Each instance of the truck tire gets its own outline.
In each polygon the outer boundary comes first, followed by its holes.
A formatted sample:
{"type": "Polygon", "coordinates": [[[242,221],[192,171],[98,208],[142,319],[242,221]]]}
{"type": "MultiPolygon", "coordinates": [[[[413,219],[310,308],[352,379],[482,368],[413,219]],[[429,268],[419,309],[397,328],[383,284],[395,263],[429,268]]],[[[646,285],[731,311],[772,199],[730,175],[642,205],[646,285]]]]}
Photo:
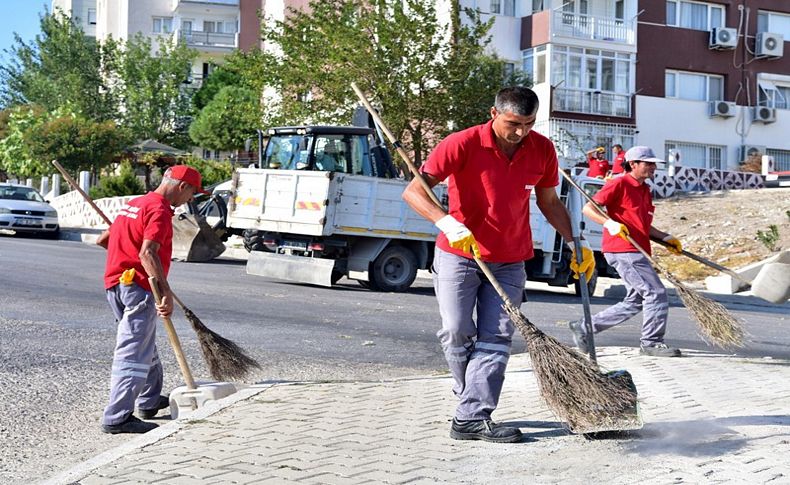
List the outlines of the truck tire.
{"type": "MultiPolygon", "coordinates": [[[[597,284],[598,271],[595,269],[591,278],[587,283],[588,291],[590,298],[593,295],[597,284]]],[[[581,296],[581,286],[579,280],[574,280],[574,288],[576,296],[581,296]]]]}
{"type": "Polygon", "coordinates": [[[242,234],[244,247],[248,252],[257,251],[266,251],[266,246],[265,248],[264,241],[263,232],[253,229],[245,229],[242,234]]]}
{"type": "Polygon", "coordinates": [[[388,292],[401,292],[407,290],[411,285],[416,277],[417,271],[417,259],[413,252],[407,247],[396,245],[391,245],[384,249],[373,262],[369,272],[370,283],[370,288],[374,290],[388,292]]]}

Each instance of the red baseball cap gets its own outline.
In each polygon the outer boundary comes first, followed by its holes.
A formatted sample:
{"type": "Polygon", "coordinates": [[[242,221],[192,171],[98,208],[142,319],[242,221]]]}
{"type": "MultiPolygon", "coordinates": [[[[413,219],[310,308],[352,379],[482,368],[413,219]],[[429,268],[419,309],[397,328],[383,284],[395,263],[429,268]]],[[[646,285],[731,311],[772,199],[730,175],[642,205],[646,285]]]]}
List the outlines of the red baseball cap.
{"type": "Polygon", "coordinates": [[[207,191],[203,190],[202,185],[202,178],[200,173],[195,168],[185,165],[175,165],[168,168],[165,174],[165,176],[175,180],[179,180],[187,183],[197,188],[197,191],[204,194],[211,194],[207,191]]]}

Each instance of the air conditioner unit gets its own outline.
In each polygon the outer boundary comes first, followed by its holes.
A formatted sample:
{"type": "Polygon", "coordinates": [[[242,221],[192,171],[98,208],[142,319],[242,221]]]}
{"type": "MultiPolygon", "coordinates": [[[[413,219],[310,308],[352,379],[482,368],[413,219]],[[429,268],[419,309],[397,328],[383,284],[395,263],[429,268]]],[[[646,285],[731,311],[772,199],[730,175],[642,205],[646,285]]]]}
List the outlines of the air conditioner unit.
{"type": "Polygon", "coordinates": [[[772,123],[776,121],[776,109],[763,106],[756,106],[752,108],[752,120],[756,122],[765,123],[772,123]]]}
{"type": "Polygon", "coordinates": [[[735,102],[719,101],[710,101],[709,104],[709,116],[712,117],[724,117],[722,118],[732,117],[736,115],[737,106],[735,102]]]}
{"type": "Polygon", "coordinates": [[[763,56],[766,57],[782,57],[783,53],[784,39],[782,34],[762,32],[757,34],[755,50],[755,55],[759,57],[763,56]]]}
{"type": "Polygon", "coordinates": [[[714,28],[710,31],[709,48],[718,50],[731,49],[736,49],[738,42],[738,33],[736,29],[732,28],[714,28]]]}
{"type": "Polygon", "coordinates": [[[742,145],[740,148],[740,161],[744,162],[749,160],[750,157],[761,156],[765,153],[766,148],[765,146],[751,145],[742,145]]]}

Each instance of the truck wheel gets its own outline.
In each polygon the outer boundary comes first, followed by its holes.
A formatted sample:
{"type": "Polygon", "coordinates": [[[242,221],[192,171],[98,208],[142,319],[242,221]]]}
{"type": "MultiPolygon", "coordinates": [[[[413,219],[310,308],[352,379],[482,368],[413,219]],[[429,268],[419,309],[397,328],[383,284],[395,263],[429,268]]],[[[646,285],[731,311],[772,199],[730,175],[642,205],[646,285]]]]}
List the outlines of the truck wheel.
{"type": "MultiPolygon", "coordinates": [[[[597,283],[598,271],[595,269],[592,276],[588,282],[587,281],[588,292],[591,298],[594,293],[597,283]]],[[[581,288],[580,281],[574,279],[574,287],[576,296],[581,296],[581,288]]]]}
{"type": "Polygon", "coordinates": [[[248,252],[257,251],[265,251],[263,232],[252,229],[245,229],[242,234],[244,247],[248,252]]]}
{"type": "Polygon", "coordinates": [[[376,259],[372,264],[369,275],[371,289],[388,292],[401,292],[407,290],[411,285],[416,277],[417,269],[417,259],[413,252],[405,246],[388,246],[376,259]]]}

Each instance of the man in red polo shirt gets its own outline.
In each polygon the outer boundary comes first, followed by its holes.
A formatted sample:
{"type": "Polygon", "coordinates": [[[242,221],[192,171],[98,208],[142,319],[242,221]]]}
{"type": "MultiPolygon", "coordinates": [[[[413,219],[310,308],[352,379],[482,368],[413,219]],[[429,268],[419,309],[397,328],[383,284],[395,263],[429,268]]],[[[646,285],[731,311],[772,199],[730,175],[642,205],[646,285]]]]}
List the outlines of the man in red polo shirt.
{"type": "MultiPolygon", "coordinates": [[[[670,244],[672,253],[681,254],[682,244],[677,238],[652,226],[654,208],[649,186],[644,182],[654,177],[657,162],[664,163],[657,158],[649,147],[637,146],[628,150],[625,155],[626,162],[624,175],[611,180],[594,197],[595,202],[606,209],[608,217],[601,216],[589,202],[582,210],[586,216],[605,227],[602,248],[607,262],[615,268],[622,279],[627,291],[625,300],[592,316],[592,329],[597,333],[624,322],[641,311],[643,315],[640,354],[652,356],[671,357],[681,356],[680,350],[667,346],[664,342],[668,312],[668,302],[666,290],[648,259],[624,238],[627,234],[650,255],[650,237],[660,239],[670,244]]],[[[570,328],[577,346],[586,353],[588,345],[584,326],[581,321],[570,322],[570,328]]]]}
{"type": "Polygon", "coordinates": [[[625,152],[620,144],[614,144],[612,148],[614,155],[613,165],[611,171],[611,175],[616,175],[624,173],[625,156],[625,152]]]}
{"type": "MultiPolygon", "coordinates": [[[[524,261],[533,257],[529,210],[530,193],[534,191],[541,211],[567,242],[572,240],[569,214],[555,192],[558,184],[558,162],[553,144],[545,137],[531,130],[536,118],[538,99],[534,92],[524,87],[504,88],[497,94],[489,122],[450,135],[437,146],[420,170],[431,188],[444,179],[448,179],[449,215],[433,203],[417,180],[412,180],[402,196],[416,212],[434,223],[441,231],[437,239],[433,264],[434,284],[442,320],[442,329],[437,333],[454,380],[454,393],[460,398],[449,434],[453,439],[515,442],[523,439],[519,429],[494,423],[490,416],[497,406],[503,383],[514,327],[507,314],[501,307],[502,300],[482,273],[474,258],[485,261],[515,305],[522,302],[525,279],[524,261]]],[[[594,267],[593,253],[586,247],[583,251],[583,263],[572,267],[590,276],[594,267]]]]}
{"type": "Polygon", "coordinates": [[[587,175],[594,178],[603,178],[608,174],[610,167],[608,160],[606,160],[604,156],[605,150],[603,147],[598,147],[588,152],[588,165],[589,167],[587,175]]]}
{"type": "Polygon", "coordinates": [[[201,174],[193,168],[183,165],[178,165],[167,169],[158,188],[154,191],[130,201],[121,211],[108,230],[99,237],[96,243],[108,250],[104,280],[108,301],[117,321],[117,336],[112,368],[110,398],[102,419],[102,431],[106,433],[144,433],[158,426],[153,423],[147,423],[132,416],[137,403],[138,415],[144,419],[153,418],[160,410],[169,406],[168,398],[161,395],[163,373],[155,343],[157,315],[169,316],[173,309],[173,296],[167,281],[171,258],[173,229],[172,224],[173,208],[190,201],[196,192],[201,191],[201,174]],[[162,298],[161,305],[156,305],[148,280],[148,276],[155,276],[159,282],[162,298]]]}

